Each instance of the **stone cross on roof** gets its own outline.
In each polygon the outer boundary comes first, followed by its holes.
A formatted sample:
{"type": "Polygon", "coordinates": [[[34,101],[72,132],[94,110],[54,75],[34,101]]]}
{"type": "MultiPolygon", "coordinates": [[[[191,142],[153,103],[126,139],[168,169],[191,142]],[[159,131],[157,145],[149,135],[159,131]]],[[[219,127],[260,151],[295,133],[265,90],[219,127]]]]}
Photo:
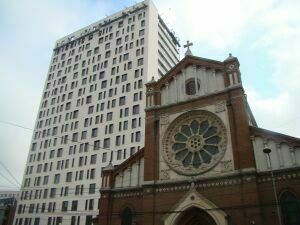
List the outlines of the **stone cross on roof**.
{"type": "Polygon", "coordinates": [[[187,50],[185,54],[185,56],[190,55],[192,55],[192,53],[189,47],[193,45],[193,43],[188,41],[187,40],[187,44],[184,45],[184,48],[187,48],[187,50]]]}

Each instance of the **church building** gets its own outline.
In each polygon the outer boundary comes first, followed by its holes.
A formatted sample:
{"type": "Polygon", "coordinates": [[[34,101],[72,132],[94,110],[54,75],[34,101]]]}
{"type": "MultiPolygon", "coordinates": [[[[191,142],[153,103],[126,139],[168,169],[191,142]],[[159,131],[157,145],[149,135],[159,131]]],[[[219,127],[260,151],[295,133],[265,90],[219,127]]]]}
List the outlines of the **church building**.
{"type": "Polygon", "coordinates": [[[117,166],[111,164],[103,168],[101,194],[99,201],[99,214],[93,224],[110,225],[254,225],[279,224],[292,225],[300,224],[300,139],[260,128],[257,124],[248,104],[241,78],[240,65],[238,59],[230,54],[224,61],[219,61],[193,56],[188,48],[186,56],[164,76],[157,81],[153,80],[146,84],[147,105],[146,110],[145,147],[117,166]]]}

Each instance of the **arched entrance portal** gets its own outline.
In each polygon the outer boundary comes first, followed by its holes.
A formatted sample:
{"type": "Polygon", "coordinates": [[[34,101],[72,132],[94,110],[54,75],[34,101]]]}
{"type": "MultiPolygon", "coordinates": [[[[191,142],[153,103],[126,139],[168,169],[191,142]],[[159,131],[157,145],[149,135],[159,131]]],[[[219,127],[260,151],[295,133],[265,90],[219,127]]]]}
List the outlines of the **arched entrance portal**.
{"type": "Polygon", "coordinates": [[[181,214],[178,218],[176,222],[176,225],[217,225],[213,218],[206,212],[203,210],[199,208],[195,207],[191,207],[183,212],[181,214]]]}

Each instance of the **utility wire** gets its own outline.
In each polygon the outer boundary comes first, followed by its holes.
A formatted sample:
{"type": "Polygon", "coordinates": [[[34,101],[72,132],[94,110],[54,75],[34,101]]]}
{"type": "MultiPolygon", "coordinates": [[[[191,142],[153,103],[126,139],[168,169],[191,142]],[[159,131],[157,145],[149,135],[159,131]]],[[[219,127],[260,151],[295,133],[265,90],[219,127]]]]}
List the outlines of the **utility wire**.
{"type": "MultiPolygon", "coordinates": [[[[86,145],[93,147],[95,149],[97,148],[105,150],[112,152],[117,152],[118,150],[119,149],[115,150],[104,147],[98,146],[91,144],[88,143],[90,142],[84,142],[72,140],[71,138],[67,138],[65,139],[74,143],[84,144],[88,144],[86,145]]],[[[36,131],[35,130],[27,127],[21,126],[23,125],[18,125],[18,124],[5,121],[1,120],[0,119],[0,123],[1,123],[17,127],[28,130],[32,131],[36,131]]],[[[64,136],[52,135],[50,136],[55,137],[60,139],[64,139],[64,136]]],[[[124,154],[129,157],[132,155],[129,153],[124,154]]],[[[103,140],[102,141],[103,143],[103,140]]]]}
{"type": "Polygon", "coordinates": [[[21,185],[15,177],[14,175],[13,177],[13,175],[10,171],[0,159],[0,163],[3,167],[9,174],[18,185],[18,186],[22,186],[21,185]]]}
{"type": "Polygon", "coordinates": [[[0,172],[0,176],[1,176],[11,184],[18,188],[18,189],[21,187],[19,187],[14,183],[6,177],[0,172]]]}

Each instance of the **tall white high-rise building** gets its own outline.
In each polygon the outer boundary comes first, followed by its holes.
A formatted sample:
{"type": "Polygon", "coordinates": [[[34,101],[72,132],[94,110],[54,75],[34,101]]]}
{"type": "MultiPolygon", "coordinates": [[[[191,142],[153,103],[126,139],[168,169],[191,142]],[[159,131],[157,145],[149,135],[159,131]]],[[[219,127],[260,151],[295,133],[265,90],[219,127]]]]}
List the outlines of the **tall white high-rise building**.
{"type": "Polygon", "coordinates": [[[45,84],[28,157],[14,223],[16,225],[90,225],[92,217],[98,214],[98,205],[101,169],[111,161],[113,165],[119,164],[134,153],[144,146],[145,89],[144,84],[153,78],[160,78],[178,62],[179,54],[178,50],[179,44],[176,39],[159,16],[156,8],[151,1],[147,0],[105,18],[58,40],[55,45],[45,84]]]}

